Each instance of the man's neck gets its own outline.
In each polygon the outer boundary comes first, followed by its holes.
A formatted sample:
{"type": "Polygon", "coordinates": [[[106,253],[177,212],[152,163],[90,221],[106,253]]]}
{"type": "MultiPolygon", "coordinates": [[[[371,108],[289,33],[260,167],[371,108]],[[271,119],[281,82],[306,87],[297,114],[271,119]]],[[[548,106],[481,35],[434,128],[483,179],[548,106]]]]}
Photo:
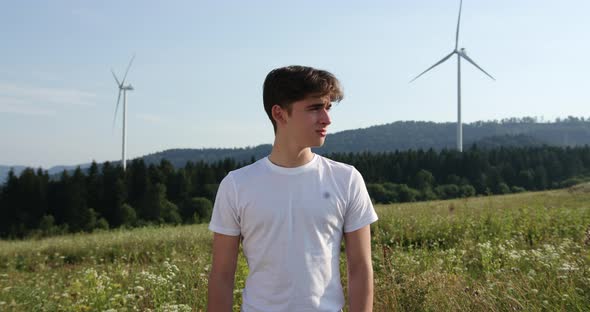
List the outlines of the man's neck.
{"type": "Polygon", "coordinates": [[[276,165],[282,167],[291,168],[298,167],[304,165],[308,163],[312,160],[314,155],[311,151],[310,147],[303,148],[287,145],[284,140],[282,141],[275,138],[271,153],[269,156],[269,160],[276,165]]]}

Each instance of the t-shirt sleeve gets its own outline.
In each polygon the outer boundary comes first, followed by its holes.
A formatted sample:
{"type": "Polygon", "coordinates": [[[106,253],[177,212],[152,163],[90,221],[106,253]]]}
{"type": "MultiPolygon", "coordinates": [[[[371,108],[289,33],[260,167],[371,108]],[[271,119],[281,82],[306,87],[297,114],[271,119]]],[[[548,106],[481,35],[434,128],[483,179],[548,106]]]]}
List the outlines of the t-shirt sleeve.
{"type": "Polygon", "coordinates": [[[352,232],[357,230],[378,220],[378,217],[375,211],[362,176],[356,168],[353,168],[350,180],[348,196],[348,200],[346,208],[346,212],[344,218],[344,233],[352,232]]]}
{"type": "Polygon", "coordinates": [[[238,214],[236,187],[230,172],[222,181],[219,186],[214,204],[211,220],[208,227],[211,231],[225,235],[236,236],[240,235],[241,231],[239,213],[238,214]]]}

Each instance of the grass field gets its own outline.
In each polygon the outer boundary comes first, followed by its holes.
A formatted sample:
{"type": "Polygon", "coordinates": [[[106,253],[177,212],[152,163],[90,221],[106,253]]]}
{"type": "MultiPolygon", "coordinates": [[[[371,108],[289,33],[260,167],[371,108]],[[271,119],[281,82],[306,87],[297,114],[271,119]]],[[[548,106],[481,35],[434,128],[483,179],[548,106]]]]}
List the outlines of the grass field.
{"type": "MultiPolygon", "coordinates": [[[[375,276],[375,311],[590,311],[590,185],[581,185],[565,190],[393,205],[376,207],[381,220],[372,226],[372,241],[375,276]]],[[[211,244],[211,235],[204,225],[135,229],[55,237],[41,240],[13,241],[0,241],[0,311],[199,311],[205,309],[211,244]]],[[[237,309],[247,271],[245,260],[240,256],[234,299],[237,309]]],[[[345,259],[342,255],[341,271],[346,285],[345,259]]]]}

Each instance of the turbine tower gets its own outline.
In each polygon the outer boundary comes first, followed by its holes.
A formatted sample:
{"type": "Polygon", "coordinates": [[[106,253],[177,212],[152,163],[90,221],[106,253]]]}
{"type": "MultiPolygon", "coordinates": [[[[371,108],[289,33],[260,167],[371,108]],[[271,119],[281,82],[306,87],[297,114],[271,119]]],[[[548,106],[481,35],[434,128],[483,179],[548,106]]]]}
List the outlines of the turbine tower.
{"type": "Polygon", "coordinates": [[[127,99],[127,91],[131,91],[134,90],[133,86],[130,84],[125,85],[125,81],[130,68],[135,57],[134,54],[129,63],[126,71],[121,82],[120,83],[112,68],[111,71],[119,89],[115,112],[113,122],[113,128],[114,128],[116,120],[119,105],[121,97],[121,93],[123,93],[123,117],[122,140],[122,167],[125,172],[126,168],[126,121],[127,99]]]}
{"type": "Polygon", "coordinates": [[[467,55],[464,48],[458,49],[459,35],[461,15],[462,0],[460,2],[459,15],[457,25],[455,47],[452,52],[430,67],[410,81],[410,83],[414,81],[424,74],[445,61],[455,54],[457,55],[457,124],[457,150],[462,153],[463,147],[462,129],[461,108],[461,57],[483,72],[486,75],[494,80],[496,79],[489,74],[479,66],[469,57],[467,55]]]}

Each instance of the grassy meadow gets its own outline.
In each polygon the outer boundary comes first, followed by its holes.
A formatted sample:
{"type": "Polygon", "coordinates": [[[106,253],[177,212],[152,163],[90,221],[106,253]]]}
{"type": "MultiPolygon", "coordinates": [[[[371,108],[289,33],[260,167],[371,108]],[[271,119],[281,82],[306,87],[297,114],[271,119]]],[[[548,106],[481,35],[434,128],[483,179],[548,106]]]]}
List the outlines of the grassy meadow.
{"type": "MultiPolygon", "coordinates": [[[[590,185],[581,185],[563,190],[450,200],[377,206],[379,221],[372,226],[372,241],[375,278],[375,311],[590,311],[590,185]]],[[[202,225],[122,230],[72,235],[25,241],[0,241],[0,311],[200,311],[206,308],[207,280],[210,264],[211,233],[202,225]]],[[[238,310],[247,270],[246,261],[240,256],[234,294],[235,309],[238,310]]],[[[342,254],[341,272],[346,286],[345,258],[342,254]]]]}

